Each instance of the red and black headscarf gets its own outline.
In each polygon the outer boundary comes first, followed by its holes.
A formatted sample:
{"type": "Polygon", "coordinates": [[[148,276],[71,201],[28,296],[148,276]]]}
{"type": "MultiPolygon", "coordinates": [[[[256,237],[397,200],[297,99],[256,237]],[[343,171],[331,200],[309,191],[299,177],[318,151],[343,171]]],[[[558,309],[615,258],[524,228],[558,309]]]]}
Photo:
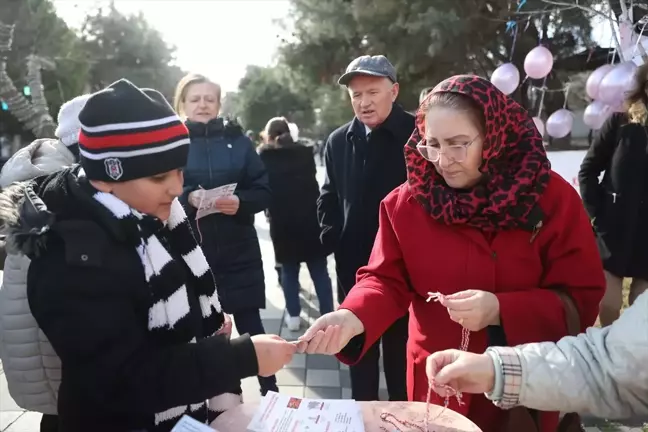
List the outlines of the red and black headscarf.
{"type": "Polygon", "coordinates": [[[471,75],[458,75],[445,80],[435,87],[420,106],[416,116],[416,127],[405,147],[405,155],[408,174],[408,182],[411,192],[435,220],[448,224],[462,224],[489,231],[522,227],[528,227],[529,217],[547,186],[550,176],[550,164],[543,145],[542,138],[528,112],[515,101],[502,93],[486,79],[471,75]],[[457,93],[468,97],[483,108],[486,124],[481,167],[483,178],[479,184],[470,190],[460,190],[449,187],[433,165],[421,156],[415,146],[425,138],[425,117],[430,97],[439,92],[457,93]]]}

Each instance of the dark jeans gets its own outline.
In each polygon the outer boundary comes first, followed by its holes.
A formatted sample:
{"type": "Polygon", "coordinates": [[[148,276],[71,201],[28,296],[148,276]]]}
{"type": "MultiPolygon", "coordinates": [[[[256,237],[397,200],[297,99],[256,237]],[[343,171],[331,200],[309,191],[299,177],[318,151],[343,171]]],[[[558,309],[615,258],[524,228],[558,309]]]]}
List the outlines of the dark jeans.
{"type": "Polygon", "coordinates": [[[398,320],[383,334],[382,338],[369,348],[364,357],[355,365],[350,367],[350,374],[352,390],[352,399],[360,401],[370,401],[379,400],[379,368],[380,352],[379,345],[382,339],[383,363],[389,401],[407,401],[406,374],[407,365],[406,360],[406,344],[408,336],[408,315],[398,320]]]}
{"type": "Polygon", "coordinates": [[[51,415],[43,414],[40,424],[40,432],[58,432],[59,427],[58,420],[58,415],[51,415]]]}
{"type": "MultiPolygon", "coordinates": [[[[321,315],[333,311],[333,303],[332,284],[327,267],[327,258],[323,257],[306,263],[313,282],[319,303],[319,310],[321,315]]],[[[288,312],[291,317],[298,317],[301,311],[301,307],[299,297],[300,288],[299,279],[300,263],[283,263],[281,269],[281,279],[283,291],[288,312]]]]}
{"type": "MultiPolygon", "coordinates": [[[[265,334],[265,332],[261,318],[259,309],[248,309],[233,313],[234,323],[239,334],[242,335],[246,333],[252,336],[261,334],[265,334]]],[[[260,386],[262,395],[265,395],[269,390],[277,392],[276,376],[264,377],[259,376],[258,379],[260,386]]]]}

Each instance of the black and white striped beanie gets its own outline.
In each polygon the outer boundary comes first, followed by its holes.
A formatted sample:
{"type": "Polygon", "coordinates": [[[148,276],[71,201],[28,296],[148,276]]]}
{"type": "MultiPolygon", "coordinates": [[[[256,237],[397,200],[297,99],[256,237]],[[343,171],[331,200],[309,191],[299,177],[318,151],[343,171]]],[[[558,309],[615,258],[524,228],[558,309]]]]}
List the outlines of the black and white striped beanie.
{"type": "Polygon", "coordinates": [[[105,89],[95,93],[89,98],[79,115],[81,130],[79,137],[80,161],[88,179],[110,182],[122,182],[156,175],[184,167],[187,159],[190,141],[187,128],[160,92],[150,89],[140,89],[126,79],[121,79],[105,89]]]}

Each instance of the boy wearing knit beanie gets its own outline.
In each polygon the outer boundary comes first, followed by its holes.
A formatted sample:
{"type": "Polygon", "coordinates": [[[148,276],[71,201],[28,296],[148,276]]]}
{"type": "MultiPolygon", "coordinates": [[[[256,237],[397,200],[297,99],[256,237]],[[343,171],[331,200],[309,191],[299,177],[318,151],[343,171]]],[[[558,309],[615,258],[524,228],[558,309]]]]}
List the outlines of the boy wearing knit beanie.
{"type": "Polygon", "coordinates": [[[240,379],[256,375],[270,376],[291,360],[296,347],[276,336],[263,335],[230,339],[213,276],[177,196],[182,193],[182,169],[186,162],[189,142],[187,129],[158,91],[138,88],[124,79],[91,96],[79,114],[81,125],[79,144],[80,164],[29,184],[14,184],[0,194],[0,215],[8,215],[1,223],[9,229],[10,243],[32,258],[28,281],[29,304],[38,323],[62,361],[63,374],[58,401],[59,427],[67,432],[94,431],[169,431],[184,414],[208,424],[220,413],[240,403],[240,379]]]}
{"type": "MultiPolygon", "coordinates": [[[[4,270],[0,295],[0,355],[11,396],[21,408],[31,411],[43,413],[41,424],[41,432],[57,431],[58,425],[56,399],[60,382],[61,368],[60,362],[49,343],[39,330],[38,325],[31,314],[27,298],[27,276],[30,260],[23,253],[9,253],[4,263],[4,270]],[[18,315],[21,319],[15,320],[18,315]]],[[[0,173],[0,187],[5,188],[14,182],[25,181],[56,172],[74,164],[77,160],[80,125],[78,115],[90,95],[82,95],[64,104],[59,113],[59,124],[56,130],[56,139],[39,139],[21,149],[6,162],[0,173]]]]}

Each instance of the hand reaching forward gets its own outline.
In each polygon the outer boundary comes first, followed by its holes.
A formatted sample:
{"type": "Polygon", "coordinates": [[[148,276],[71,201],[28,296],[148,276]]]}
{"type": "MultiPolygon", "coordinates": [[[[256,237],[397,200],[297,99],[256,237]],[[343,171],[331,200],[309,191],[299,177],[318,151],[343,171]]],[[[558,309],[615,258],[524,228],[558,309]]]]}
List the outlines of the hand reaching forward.
{"type": "Polygon", "coordinates": [[[299,339],[298,349],[301,353],[305,352],[309,354],[323,354],[334,355],[341,351],[348,343],[352,338],[364,332],[364,326],[360,320],[351,311],[344,309],[339,310],[325,314],[316,320],[310,328],[299,339]]]}
{"type": "Polygon", "coordinates": [[[475,393],[487,393],[493,390],[495,374],[495,367],[491,358],[488,354],[477,354],[453,349],[434,353],[426,359],[426,371],[428,379],[433,383],[433,388],[440,396],[444,397],[448,395],[448,387],[456,392],[475,393]]]}
{"type": "Polygon", "coordinates": [[[294,354],[297,348],[296,345],[286,341],[277,335],[270,335],[263,334],[250,337],[255,348],[259,370],[258,375],[265,377],[273,375],[291,361],[294,354]]]}

